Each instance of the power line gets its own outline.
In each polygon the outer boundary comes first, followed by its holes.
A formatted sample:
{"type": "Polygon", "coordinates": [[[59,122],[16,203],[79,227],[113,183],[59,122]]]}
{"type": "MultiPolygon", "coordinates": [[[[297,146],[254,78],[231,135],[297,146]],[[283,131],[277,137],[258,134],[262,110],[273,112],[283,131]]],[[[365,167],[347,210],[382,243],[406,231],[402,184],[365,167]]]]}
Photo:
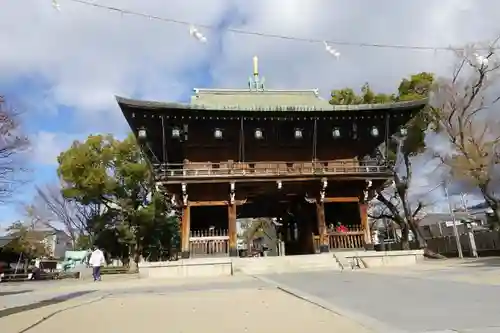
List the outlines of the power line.
{"type": "MultiPolygon", "coordinates": [[[[391,44],[381,43],[365,43],[334,40],[323,40],[312,38],[305,38],[287,35],[268,33],[232,28],[226,28],[225,31],[237,34],[251,36],[256,36],[264,38],[269,38],[316,44],[319,43],[325,43],[338,46],[365,47],[387,49],[413,50],[418,51],[453,51],[459,49],[451,46],[436,46],[414,45],[391,44]]],[[[216,30],[221,29],[211,25],[198,24],[191,22],[175,19],[139,12],[118,7],[101,4],[85,0],[62,0],[72,2],[100,9],[104,9],[124,15],[134,16],[162,22],[166,23],[197,27],[209,30],[216,30]]],[[[60,7],[57,0],[53,0],[53,4],[55,8],[59,9],[60,7]]],[[[484,51],[486,48],[482,48],[484,51]]]]}

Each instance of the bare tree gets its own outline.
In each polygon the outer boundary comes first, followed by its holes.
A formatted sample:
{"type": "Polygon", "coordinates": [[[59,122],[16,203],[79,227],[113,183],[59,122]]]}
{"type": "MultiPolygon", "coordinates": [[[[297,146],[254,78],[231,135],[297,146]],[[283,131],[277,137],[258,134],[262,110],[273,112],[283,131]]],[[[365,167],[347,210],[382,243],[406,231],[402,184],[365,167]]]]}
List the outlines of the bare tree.
{"type": "Polygon", "coordinates": [[[47,185],[43,188],[39,187],[36,188],[36,195],[32,204],[28,205],[26,208],[28,214],[36,223],[55,230],[62,228],[68,234],[72,241],[73,247],[77,244],[79,237],[92,235],[92,231],[89,222],[96,213],[95,210],[98,208],[91,205],[85,206],[75,201],[69,200],[62,195],[60,186],[53,184],[47,185]]]}
{"type": "Polygon", "coordinates": [[[369,217],[376,220],[387,220],[391,221],[391,225],[394,224],[398,225],[401,231],[401,241],[403,249],[410,249],[409,238],[410,229],[417,240],[420,248],[425,248],[427,245],[418,228],[418,216],[425,207],[430,205],[424,202],[423,198],[409,198],[408,192],[410,184],[408,180],[402,177],[396,172],[394,172],[394,180],[393,185],[377,190],[376,197],[376,201],[372,201],[369,217]]]}
{"type": "Polygon", "coordinates": [[[22,135],[19,119],[19,115],[13,109],[6,106],[4,98],[0,95],[0,202],[10,199],[15,192],[19,185],[24,183],[21,173],[24,171],[22,160],[22,152],[26,150],[29,145],[29,141],[27,137],[22,135]]]}
{"type": "Polygon", "coordinates": [[[498,170],[500,148],[498,144],[500,140],[500,119],[498,115],[498,102],[500,98],[498,78],[500,74],[500,59],[497,52],[497,43],[500,36],[487,45],[471,45],[456,51],[457,61],[451,78],[439,80],[432,95],[431,104],[434,110],[434,130],[449,143],[448,151],[436,152],[444,166],[449,168],[453,177],[466,181],[479,188],[485,200],[495,213],[500,221],[500,194],[495,190],[499,183],[500,177],[498,170]]]}

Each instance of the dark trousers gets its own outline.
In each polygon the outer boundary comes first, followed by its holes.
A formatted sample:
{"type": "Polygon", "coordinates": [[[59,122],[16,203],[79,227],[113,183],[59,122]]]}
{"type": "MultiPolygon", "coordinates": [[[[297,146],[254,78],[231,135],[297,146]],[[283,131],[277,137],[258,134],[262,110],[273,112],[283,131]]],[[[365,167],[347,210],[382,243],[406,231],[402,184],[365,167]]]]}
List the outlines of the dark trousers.
{"type": "Polygon", "coordinates": [[[101,280],[101,267],[99,266],[95,266],[97,267],[93,267],[93,275],[94,281],[101,280]]]}

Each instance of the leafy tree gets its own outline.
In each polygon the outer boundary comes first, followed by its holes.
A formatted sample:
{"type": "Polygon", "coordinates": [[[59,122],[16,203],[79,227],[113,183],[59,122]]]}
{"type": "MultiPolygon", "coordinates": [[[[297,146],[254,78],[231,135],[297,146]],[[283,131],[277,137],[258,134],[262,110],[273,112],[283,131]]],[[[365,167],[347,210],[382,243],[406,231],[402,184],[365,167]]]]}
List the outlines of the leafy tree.
{"type": "MultiPolygon", "coordinates": [[[[407,133],[405,136],[395,135],[384,149],[379,150],[384,155],[383,151],[387,151],[385,158],[388,162],[392,173],[392,179],[381,188],[377,189],[375,199],[380,205],[370,217],[377,219],[386,218],[398,224],[402,233],[402,245],[404,249],[409,249],[409,231],[416,235],[420,247],[426,247],[424,238],[420,236],[420,232],[417,227],[416,216],[423,207],[423,203],[419,202],[416,206],[412,205],[408,196],[408,192],[412,178],[412,158],[423,152],[425,147],[424,138],[431,117],[429,115],[433,110],[427,108],[411,120],[406,126],[407,133]]],[[[397,94],[375,94],[366,83],[361,90],[361,95],[356,95],[352,89],[337,90],[332,92],[331,104],[374,104],[423,99],[428,97],[434,81],[434,74],[423,72],[401,81],[397,94]]]]}
{"type": "Polygon", "coordinates": [[[151,241],[158,247],[159,238],[162,245],[172,241],[177,227],[174,222],[178,219],[164,215],[169,209],[163,196],[156,193],[150,166],[142,156],[140,149],[133,135],[128,136],[125,140],[119,141],[110,136],[89,136],[85,142],[74,142],[71,148],[61,154],[58,159],[59,163],[58,172],[64,183],[63,194],[65,198],[76,201],[84,205],[94,205],[100,207],[100,212],[87,220],[91,242],[100,246],[113,256],[120,256],[125,263],[130,256],[137,263],[146,250],[151,248],[151,241]],[[159,225],[166,227],[162,234],[152,235],[159,229],[159,225]]]}
{"type": "Polygon", "coordinates": [[[165,200],[164,196],[159,193],[154,193],[151,203],[141,210],[139,218],[141,219],[141,228],[139,231],[140,239],[139,237],[142,255],[150,260],[165,260],[177,254],[171,251],[180,245],[180,233],[179,218],[171,209],[165,200]]]}
{"type": "Polygon", "coordinates": [[[375,94],[367,82],[361,87],[361,95],[356,94],[354,90],[350,88],[346,88],[338,90],[333,90],[331,94],[330,104],[335,105],[343,105],[366,104],[370,104],[389,103],[394,101],[398,98],[394,95],[380,94],[375,94]]]}
{"type": "Polygon", "coordinates": [[[82,234],[78,235],[78,236],[74,245],[74,250],[87,250],[91,248],[92,246],[92,242],[89,236],[89,235],[82,234]]]}
{"type": "Polygon", "coordinates": [[[353,89],[349,88],[346,88],[338,90],[333,90],[331,94],[330,104],[335,105],[343,105],[362,104],[362,98],[355,93],[353,89]]]}
{"type": "Polygon", "coordinates": [[[17,253],[23,254],[28,259],[46,256],[49,254],[49,248],[45,241],[46,234],[35,229],[34,225],[26,225],[19,221],[17,221],[7,228],[7,232],[9,236],[13,237],[13,240],[6,246],[11,250],[17,253]]]}

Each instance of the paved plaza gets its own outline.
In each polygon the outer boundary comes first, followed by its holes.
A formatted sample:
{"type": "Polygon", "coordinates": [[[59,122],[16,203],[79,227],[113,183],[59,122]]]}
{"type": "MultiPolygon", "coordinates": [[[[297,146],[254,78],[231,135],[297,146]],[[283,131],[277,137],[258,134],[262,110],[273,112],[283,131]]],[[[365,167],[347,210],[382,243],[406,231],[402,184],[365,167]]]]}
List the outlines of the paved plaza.
{"type": "Polygon", "coordinates": [[[133,332],[159,329],[175,333],[208,332],[294,332],[323,331],[353,333],[384,332],[393,333],[442,332],[484,333],[500,332],[500,306],[498,300],[500,293],[500,261],[495,259],[463,261],[450,260],[426,263],[414,267],[344,271],[301,272],[253,277],[247,276],[175,280],[135,279],[104,281],[100,283],[67,281],[13,284],[0,284],[0,333],[41,333],[58,331],[85,332],[133,332]]]}
{"type": "Polygon", "coordinates": [[[267,276],[278,284],[289,288],[294,292],[300,292],[321,304],[330,304],[341,314],[368,324],[382,332],[386,330],[406,332],[448,332],[487,333],[500,332],[500,304],[499,300],[500,290],[500,267],[487,265],[464,264],[452,261],[452,264],[425,264],[413,267],[407,267],[396,269],[370,269],[351,272],[318,272],[287,274],[267,276]]]}
{"type": "Polygon", "coordinates": [[[30,296],[32,302],[39,302],[43,298],[68,295],[68,290],[37,291],[1,297],[0,304],[5,308],[0,311],[0,333],[43,333],[69,331],[73,333],[93,333],[162,331],[176,333],[193,333],[202,331],[207,333],[232,332],[280,332],[303,333],[309,330],[320,331],[328,331],[334,328],[346,333],[365,333],[374,332],[351,320],[283,292],[256,279],[247,277],[233,277],[214,280],[201,280],[188,282],[142,281],[127,281],[127,283],[94,283],[76,286],[80,294],[75,298],[63,302],[25,311],[24,304],[29,304],[30,296]],[[9,305],[7,298],[11,299],[9,305]],[[16,312],[16,308],[22,311],[16,312]]]}

